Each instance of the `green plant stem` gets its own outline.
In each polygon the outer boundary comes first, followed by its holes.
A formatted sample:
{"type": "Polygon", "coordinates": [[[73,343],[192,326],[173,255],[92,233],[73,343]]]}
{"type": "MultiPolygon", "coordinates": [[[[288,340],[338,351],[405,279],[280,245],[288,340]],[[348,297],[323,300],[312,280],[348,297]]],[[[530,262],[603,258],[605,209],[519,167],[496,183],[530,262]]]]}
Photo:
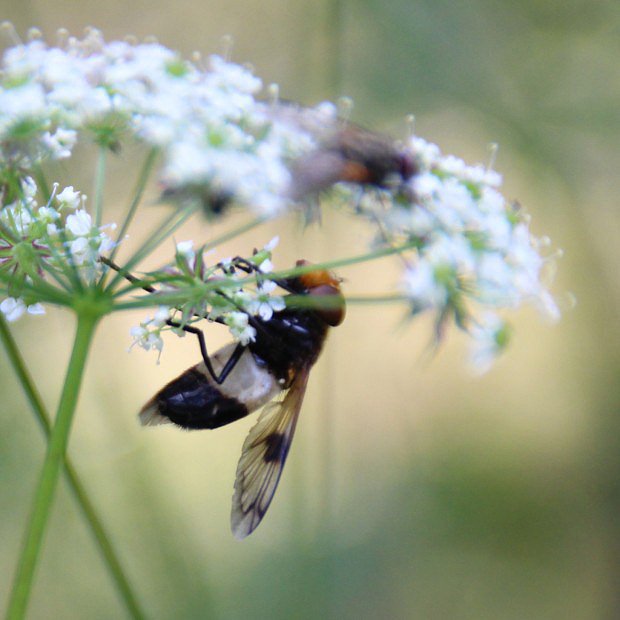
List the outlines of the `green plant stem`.
{"type": "MultiPolygon", "coordinates": [[[[296,267],[272,272],[261,275],[265,279],[286,279],[321,270],[327,270],[365,262],[400,253],[413,249],[415,246],[415,242],[409,242],[402,245],[380,248],[364,254],[296,267]]],[[[158,293],[156,299],[151,299],[147,296],[124,302],[114,303],[114,310],[127,310],[160,305],[175,305],[187,301],[187,293],[181,290],[158,293]]],[[[352,303],[392,302],[402,300],[389,294],[375,297],[350,297],[352,303]]],[[[239,286],[256,283],[255,276],[250,276],[246,278],[240,278],[230,285],[239,286]]],[[[118,297],[125,293],[133,292],[141,286],[134,283],[115,292],[114,296],[118,297]]],[[[204,283],[205,290],[218,288],[223,286],[222,282],[214,282],[210,284],[204,283]]],[[[150,280],[145,283],[151,285],[157,283],[150,280]]],[[[122,272],[126,274],[126,267],[122,267],[122,272]]],[[[121,273],[116,276],[123,277],[121,273]]]]}
{"type": "MultiPolygon", "coordinates": [[[[268,220],[263,217],[258,217],[236,228],[229,231],[205,244],[202,248],[203,252],[213,248],[254,228],[268,220]]],[[[134,291],[142,285],[131,285],[123,287],[115,288],[114,297],[117,298],[129,292],[134,291]]],[[[134,263],[128,263],[122,267],[122,273],[118,272],[112,281],[109,288],[113,287],[118,279],[128,272],[132,267],[134,263]]]]}
{"type": "MultiPolygon", "coordinates": [[[[64,461],[65,473],[69,487],[83,514],[90,528],[104,560],[131,617],[138,620],[145,617],[142,612],[109,538],[93,504],[89,497],[87,492],[69,458],[65,457],[64,461]]],[[[50,417],[45,408],[28,370],[4,318],[0,316],[0,338],[7,352],[9,358],[37,420],[45,433],[46,437],[50,436],[52,427],[50,417]]]]}
{"type": "Polygon", "coordinates": [[[344,82],[343,77],[343,55],[344,21],[345,17],[344,4],[343,0],[329,0],[327,7],[327,13],[324,25],[326,31],[327,47],[327,57],[331,60],[325,66],[327,86],[331,94],[329,95],[334,99],[342,95],[342,90],[344,82]]]}
{"type": "Polygon", "coordinates": [[[100,145],[96,168],[94,192],[94,221],[96,226],[100,227],[102,222],[103,200],[103,195],[105,182],[107,158],[107,148],[100,145]]]}
{"type": "Polygon", "coordinates": [[[35,179],[37,186],[43,197],[46,202],[50,200],[51,193],[49,184],[41,166],[36,164],[34,168],[34,173],[35,179]]]}
{"type": "MultiPolygon", "coordinates": [[[[132,257],[127,260],[123,266],[123,270],[127,272],[132,270],[136,265],[159,245],[188,219],[193,213],[192,208],[184,208],[184,209],[172,211],[164,221],[147,239],[133,255],[132,257]]],[[[125,277],[121,273],[116,273],[106,287],[109,292],[115,290],[117,283],[125,277]]]]}
{"type": "Polygon", "coordinates": [[[131,202],[124,220],[116,237],[116,244],[110,255],[110,260],[114,260],[126,233],[134,217],[143,195],[150,175],[154,166],[159,150],[153,147],[149,152],[141,169],[136,185],[131,202]]]}
{"type": "Polygon", "coordinates": [[[66,448],[88,352],[99,316],[90,312],[78,316],[78,320],[75,340],[55,420],[51,430],[47,451],[36,490],[29,522],[27,528],[12,590],[7,615],[7,620],[19,620],[24,618],[29,600],[34,574],[42,544],[44,532],[48,521],[62,463],[65,457],[66,448]]]}

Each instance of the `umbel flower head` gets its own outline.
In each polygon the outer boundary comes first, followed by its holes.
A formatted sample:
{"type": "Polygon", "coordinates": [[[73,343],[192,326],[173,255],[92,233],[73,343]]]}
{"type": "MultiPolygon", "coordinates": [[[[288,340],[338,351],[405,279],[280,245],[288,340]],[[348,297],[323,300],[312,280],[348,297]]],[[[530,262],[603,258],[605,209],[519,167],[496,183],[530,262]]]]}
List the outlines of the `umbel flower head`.
{"type": "Polygon", "coordinates": [[[92,219],[85,207],[86,197],[68,186],[58,193],[56,185],[46,205],[39,206],[36,199],[37,187],[32,177],[24,177],[21,182],[19,198],[0,209],[0,271],[6,284],[7,297],[0,303],[0,309],[9,321],[17,320],[26,310],[29,314],[45,314],[40,301],[49,299],[51,292],[46,280],[50,279],[69,287],[76,278],[84,284],[93,283],[102,272],[102,266],[99,260],[100,255],[112,249],[115,244],[104,231],[115,226],[99,227],[93,224],[92,219]]]}
{"type": "Polygon", "coordinates": [[[290,181],[289,162],[312,147],[315,142],[310,133],[299,127],[274,123],[265,104],[255,99],[263,84],[249,70],[216,56],[210,57],[204,67],[191,63],[158,43],[105,42],[99,31],[90,29],[84,39],[69,38],[62,48],[49,46],[39,39],[11,48],[5,52],[2,64],[2,88],[0,92],[0,140],[4,164],[21,170],[45,159],[63,159],[70,157],[79,136],[117,151],[127,141],[137,140],[161,151],[164,162],[159,176],[167,197],[183,201],[198,199],[210,202],[215,210],[224,201],[236,201],[266,216],[278,214],[286,208],[290,181]]]}
{"type": "MultiPolygon", "coordinates": [[[[339,119],[336,106],[328,102],[309,109],[264,97],[262,82],[248,69],[215,55],[192,63],[159,43],[105,42],[100,32],[91,28],[82,39],[64,36],[62,44],[52,47],[39,38],[7,49],[2,59],[0,78],[0,269],[3,296],[0,309],[11,321],[26,313],[41,314],[44,302],[71,305],[66,291],[94,287],[118,299],[122,277],[118,274],[105,283],[118,240],[107,237],[112,226],[102,226],[101,210],[89,214],[86,198],[66,182],[63,190],[41,181],[47,163],[72,157],[76,143],[90,143],[121,157],[124,145],[137,142],[156,158],[161,197],[183,209],[203,206],[212,217],[225,218],[230,206],[248,209],[262,221],[299,209],[313,220],[319,198],[369,221],[375,231],[367,259],[391,253],[402,255],[404,267],[398,289],[412,316],[425,312],[435,313],[435,338],[439,339],[450,321],[468,333],[477,344],[471,356],[482,368],[507,345],[509,329],[502,312],[530,302],[555,319],[559,314],[544,277],[553,254],[547,252],[548,241],[532,237],[524,209],[501,196],[501,176],[488,167],[470,166],[454,156],[443,156],[437,146],[414,135],[402,144],[339,119]]],[[[236,340],[246,344],[255,338],[247,317],[258,316],[265,321],[284,304],[273,280],[291,273],[272,269],[273,244],[248,257],[209,264],[211,256],[198,241],[178,243],[171,264],[145,275],[145,282],[128,286],[124,293],[133,295],[142,288],[149,292],[135,303],[160,308],[131,332],[136,344],[161,351],[163,330],[178,330],[204,318],[226,324],[236,340]]],[[[145,256],[127,261],[132,268],[145,256]]]]}

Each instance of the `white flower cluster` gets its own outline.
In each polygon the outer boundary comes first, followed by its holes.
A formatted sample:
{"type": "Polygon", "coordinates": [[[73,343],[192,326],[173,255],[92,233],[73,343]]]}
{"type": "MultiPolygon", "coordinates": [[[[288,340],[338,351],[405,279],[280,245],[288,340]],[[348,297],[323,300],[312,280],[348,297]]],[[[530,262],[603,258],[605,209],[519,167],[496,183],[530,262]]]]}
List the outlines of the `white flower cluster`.
{"type": "MultiPolygon", "coordinates": [[[[114,151],[128,138],[146,144],[161,153],[163,195],[175,201],[201,204],[213,213],[220,213],[230,202],[245,205],[264,218],[274,216],[308,196],[308,220],[315,218],[313,195],[337,187],[331,194],[343,196],[356,211],[379,223],[384,243],[401,246],[407,263],[401,286],[414,314],[424,311],[436,312],[436,337],[450,319],[470,333],[478,347],[472,354],[481,368],[507,344],[509,330],[498,312],[532,302],[554,319],[560,315],[545,281],[545,267],[553,256],[543,256],[547,240],[531,236],[528,218],[517,205],[507,203],[500,192],[501,176],[482,166],[469,166],[454,156],[443,156],[435,145],[413,136],[404,146],[341,121],[333,104],[324,103],[314,108],[260,101],[261,81],[245,68],[216,56],[193,64],[158,43],[105,42],[99,32],[91,29],[82,40],[70,37],[58,48],[37,39],[6,50],[0,68],[0,198],[4,207],[0,216],[0,268],[14,275],[1,309],[10,318],[39,310],[38,299],[28,299],[26,284],[49,269],[63,269],[57,260],[60,256],[89,283],[100,273],[99,255],[110,249],[111,242],[80,205],[81,197],[69,187],[41,208],[34,201],[36,189],[28,175],[42,160],[69,158],[78,139],[89,139],[114,151]],[[60,208],[74,210],[61,218],[60,208]],[[19,178],[23,189],[15,193],[19,178]]],[[[266,321],[285,305],[273,282],[259,277],[271,269],[269,246],[243,263],[233,260],[206,267],[204,253],[186,242],[177,247],[175,266],[159,273],[162,293],[184,288],[189,300],[167,304],[173,312],[162,322],[163,312],[145,322],[132,334],[140,347],[160,349],[160,330],[171,329],[171,317],[184,327],[200,316],[227,324],[235,339],[246,344],[255,338],[254,319],[266,321]]]]}
{"type": "Polygon", "coordinates": [[[507,342],[508,327],[496,312],[504,308],[515,308],[524,303],[532,303],[553,319],[559,318],[559,310],[545,283],[545,265],[555,256],[544,257],[540,251],[549,244],[548,238],[536,239],[530,234],[528,217],[517,204],[508,204],[499,191],[502,180],[499,174],[482,166],[469,166],[454,156],[442,156],[437,146],[414,136],[407,146],[418,170],[404,189],[410,200],[394,200],[389,209],[380,213],[386,229],[396,239],[411,242],[417,250],[403,276],[402,288],[411,303],[413,313],[429,310],[437,312],[437,328],[439,336],[444,322],[452,318],[474,338],[473,359],[479,368],[488,368],[491,354],[499,353],[507,342]],[[471,305],[485,309],[483,317],[478,319],[471,305]]]}
{"type": "Polygon", "coordinates": [[[96,227],[84,207],[86,198],[70,186],[57,193],[57,186],[46,206],[39,206],[36,200],[37,186],[31,177],[22,180],[18,198],[0,209],[0,272],[4,277],[1,281],[7,296],[0,304],[0,309],[9,321],[15,321],[26,312],[33,314],[44,314],[44,307],[36,300],[30,298],[37,295],[30,292],[35,279],[43,279],[50,275],[57,281],[66,277],[69,269],[85,283],[92,283],[101,273],[100,255],[109,251],[114,247],[114,243],[104,231],[105,227],[96,227]]]}
{"type": "Polygon", "coordinates": [[[312,148],[315,143],[309,132],[291,123],[278,123],[269,112],[269,105],[255,99],[263,84],[249,70],[216,56],[210,57],[203,67],[186,61],[175,52],[157,43],[134,44],[118,41],[106,43],[98,31],[90,30],[83,40],[69,38],[63,48],[50,47],[40,39],[8,49],[3,56],[0,83],[0,139],[2,159],[24,169],[29,169],[29,163],[44,158],[60,159],[69,157],[80,133],[112,149],[131,136],[163,152],[164,163],[161,177],[166,195],[172,198],[199,200],[217,210],[222,203],[236,201],[254,209],[261,215],[270,216],[280,213],[289,203],[291,177],[289,161],[312,148]]]}
{"type": "Polygon", "coordinates": [[[271,258],[272,252],[280,239],[276,237],[249,259],[225,259],[208,268],[204,262],[205,252],[194,250],[192,241],[178,242],[176,248],[176,266],[165,270],[167,282],[161,293],[173,291],[179,286],[196,286],[196,297],[174,308],[161,305],[158,312],[130,330],[134,343],[146,350],[157,349],[160,354],[163,346],[162,331],[171,330],[180,335],[184,335],[183,327],[205,319],[222,323],[228,327],[234,340],[246,345],[256,338],[256,329],[252,324],[252,316],[264,321],[269,321],[275,312],[285,309],[284,297],[274,293],[278,286],[274,281],[261,278],[261,274],[270,273],[273,269],[271,258]],[[175,275],[180,278],[177,285],[170,278],[175,275]]]}

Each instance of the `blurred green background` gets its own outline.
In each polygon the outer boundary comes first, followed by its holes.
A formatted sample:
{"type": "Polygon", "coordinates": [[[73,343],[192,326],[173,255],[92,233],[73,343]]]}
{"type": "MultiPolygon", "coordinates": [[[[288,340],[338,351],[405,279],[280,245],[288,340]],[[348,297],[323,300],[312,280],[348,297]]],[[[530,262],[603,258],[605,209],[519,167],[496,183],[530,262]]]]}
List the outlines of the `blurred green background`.
{"type": "MultiPolygon", "coordinates": [[[[228,618],[614,619],[620,617],[620,295],[620,110],[620,6],[617,1],[567,0],[470,0],[358,0],[354,1],[214,0],[204,2],[0,0],[0,19],[11,19],[22,36],[30,25],[41,27],[50,42],[59,26],[79,34],[87,24],[101,28],[108,39],[151,35],[186,54],[220,52],[222,35],[233,35],[233,60],[251,62],[265,82],[278,81],[283,97],[310,103],[347,94],[355,100],[354,121],[397,135],[405,135],[405,115],[415,113],[417,133],[470,162],[486,161],[489,141],[501,143],[496,168],[505,175],[505,195],[519,200],[533,216],[533,230],[565,250],[553,290],[566,311],[559,325],[549,326],[531,309],[515,315],[515,342],[501,362],[485,377],[474,379],[464,366],[465,338],[453,332],[434,358],[426,356],[431,327],[424,319],[403,324],[401,308],[351,306],[346,322],[333,333],[313,375],[291,456],[275,500],[262,526],[242,544],[231,538],[228,521],[234,473],[241,445],[253,418],[215,432],[187,433],[172,429],[139,429],[135,413],[162,384],[198,360],[193,342],[168,340],[160,366],[153,355],[136,350],[127,356],[128,330],[143,314],[115,316],[100,326],[71,441],[71,453],[109,529],[150,618],[228,618]],[[568,308],[569,291],[578,297],[575,309],[568,308]]],[[[31,618],[121,618],[126,614],[64,483],[57,498],[30,609],[31,618]]],[[[4,356],[0,361],[2,431],[0,440],[0,605],[4,606],[45,443],[4,356]]],[[[277,222],[221,248],[221,256],[245,252],[279,234],[282,240],[274,260],[283,267],[301,256],[316,261],[355,252],[371,232],[341,215],[327,213],[323,228],[302,232],[295,221],[277,222]]],[[[72,337],[72,318],[54,310],[45,318],[22,319],[13,329],[51,410],[55,406],[72,337]]],[[[396,260],[342,270],[348,294],[390,290],[397,278],[396,260]]],[[[132,184],[126,155],[110,169],[108,220],[125,204],[132,184]]],[[[202,240],[219,233],[204,224],[177,237],[202,240]]],[[[88,191],[92,168],[82,167],[68,181],[88,191]]],[[[213,347],[227,339],[215,326],[209,336],[213,347]]],[[[155,206],[142,217],[149,221],[162,213],[155,206]]],[[[129,244],[150,228],[133,231],[129,244]]]]}

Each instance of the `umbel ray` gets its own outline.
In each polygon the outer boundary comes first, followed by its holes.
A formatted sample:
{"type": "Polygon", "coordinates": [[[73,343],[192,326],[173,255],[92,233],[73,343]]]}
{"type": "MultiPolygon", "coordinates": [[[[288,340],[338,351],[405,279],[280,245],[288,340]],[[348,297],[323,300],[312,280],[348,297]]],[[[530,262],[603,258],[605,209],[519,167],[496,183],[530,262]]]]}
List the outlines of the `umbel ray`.
{"type": "MultiPolygon", "coordinates": [[[[241,539],[250,534],[261,522],[274,496],[292,441],[311,370],[318,358],[330,327],[339,325],[345,317],[345,301],[340,289],[340,280],[329,270],[316,270],[286,279],[275,280],[278,286],[289,293],[284,299],[300,296],[310,296],[317,302],[303,307],[288,305],[265,320],[259,316],[248,315],[248,322],[256,331],[255,339],[246,345],[232,342],[210,356],[202,331],[193,326],[180,324],[171,319],[167,321],[168,325],[197,335],[203,360],[188,369],[157,392],[141,409],[138,419],[146,426],[172,423],[186,429],[215,429],[240,419],[266,405],[258,420],[245,440],[237,468],[231,512],[231,528],[235,537],[241,539]]],[[[231,266],[250,273],[258,270],[253,264],[241,258],[232,260],[231,266]]],[[[102,260],[136,284],[141,281],[110,261],[102,260]]],[[[297,267],[310,265],[307,261],[298,260],[297,267]]],[[[144,289],[153,294],[156,290],[146,284],[144,289]]]]}

